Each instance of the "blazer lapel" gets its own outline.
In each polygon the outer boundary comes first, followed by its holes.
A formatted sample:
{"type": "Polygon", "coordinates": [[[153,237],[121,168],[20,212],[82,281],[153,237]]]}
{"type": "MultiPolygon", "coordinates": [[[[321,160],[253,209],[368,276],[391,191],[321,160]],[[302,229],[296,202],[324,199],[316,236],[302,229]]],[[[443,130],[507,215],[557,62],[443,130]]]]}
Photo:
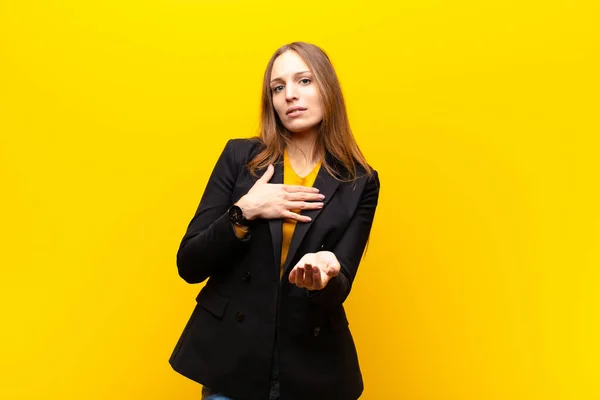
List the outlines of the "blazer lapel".
{"type": "MultiPolygon", "coordinates": [[[[313,186],[319,189],[319,192],[325,196],[323,208],[315,210],[306,210],[301,212],[302,215],[310,216],[311,220],[309,223],[301,222],[297,223],[294,231],[284,266],[283,274],[284,276],[290,267],[290,263],[301,244],[306,234],[315,220],[325,207],[339,186],[340,182],[327,172],[324,166],[321,166],[313,186]]],[[[281,239],[281,234],[282,226],[281,219],[278,219],[279,223],[278,227],[279,231],[279,238],[281,239]]],[[[279,242],[279,255],[281,255],[281,240],[279,242]]],[[[274,223],[271,226],[271,231],[273,235],[274,223]]]]}
{"type": "MultiPolygon", "coordinates": [[[[279,276],[280,267],[281,259],[282,237],[282,219],[278,218],[276,219],[269,219],[269,224],[270,230],[273,246],[274,258],[276,266],[277,276],[279,276]]],[[[283,162],[281,157],[277,162],[274,163],[274,174],[269,183],[278,184],[283,184],[283,162]]],[[[265,172],[263,171],[261,174],[265,172]]]]}

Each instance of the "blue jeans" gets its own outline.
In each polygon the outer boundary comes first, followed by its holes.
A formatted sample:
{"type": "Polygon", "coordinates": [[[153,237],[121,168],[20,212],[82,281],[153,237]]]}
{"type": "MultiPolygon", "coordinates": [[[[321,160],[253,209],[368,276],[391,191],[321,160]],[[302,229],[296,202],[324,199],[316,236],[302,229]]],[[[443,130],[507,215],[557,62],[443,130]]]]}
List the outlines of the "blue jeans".
{"type": "MultiPolygon", "coordinates": [[[[279,374],[278,364],[275,358],[271,375],[270,389],[269,398],[268,400],[279,400],[279,380],[278,382],[279,374]]],[[[207,387],[203,387],[201,400],[235,400],[229,397],[228,397],[221,393],[214,391],[207,387]]]]}
{"type": "Polygon", "coordinates": [[[201,399],[204,400],[234,400],[232,399],[219,393],[212,394],[206,395],[204,390],[203,388],[203,393],[201,399]]]}
{"type": "MultiPolygon", "coordinates": [[[[208,388],[203,386],[201,400],[235,400],[226,396],[221,393],[215,392],[208,388]]],[[[269,400],[279,400],[279,383],[276,381],[271,381],[271,389],[270,393],[269,400]]]]}

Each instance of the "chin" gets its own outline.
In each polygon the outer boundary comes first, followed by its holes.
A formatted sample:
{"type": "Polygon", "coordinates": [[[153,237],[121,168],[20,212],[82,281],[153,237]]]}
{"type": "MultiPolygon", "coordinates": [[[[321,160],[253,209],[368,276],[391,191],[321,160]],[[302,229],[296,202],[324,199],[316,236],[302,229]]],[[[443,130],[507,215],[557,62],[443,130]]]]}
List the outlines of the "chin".
{"type": "Polygon", "coordinates": [[[300,133],[309,132],[314,129],[319,125],[317,124],[293,124],[291,125],[285,126],[287,130],[293,133],[300,133]]]}
{"type": "Polygon", "coordinates": [[[300,135],[311,131],[312,127],[305,127],[299,128],[297,127],[293,128],[289,127],[291,128],[287,128],[291,133],[300,135]]]}

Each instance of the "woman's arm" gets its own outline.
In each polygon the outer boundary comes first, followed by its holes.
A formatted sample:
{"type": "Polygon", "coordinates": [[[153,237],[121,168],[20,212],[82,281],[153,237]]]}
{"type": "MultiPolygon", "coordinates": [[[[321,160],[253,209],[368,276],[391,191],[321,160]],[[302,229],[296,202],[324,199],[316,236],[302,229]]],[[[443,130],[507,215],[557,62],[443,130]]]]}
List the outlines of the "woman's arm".
{"type": "Polygon", "coordinates": [[[378,201],[380,184],[377,172],[373,170],[373,178],[369,178],[361,197],[359,204],[344,234],[332,250],[340,265],[340,271],[338,276],[331,278],[323,289],[309,291],[309,297],[316,303],[327,308],[333,308],[343,303],[349,294],[361,260],[371,229],[378,201]]]}
{"type": "Polygon", "coordinates": [[[197,210],[189,225],[180,245],[177,255],[177,265],[179,274],[187,283],[198,283],[203,281],[220,268],[225,267],[233,254],[237,254],[245,249],[251,238],[251,232],[241,238],[237,235],[234,227],[230,221],[227,212],[232,203],[231,195],[239,172],[245,159],[242,154],[236,154],[236,150],[240,149],[243,139],[233,139],[228,141],[217,162],[210,177],[197,210]]]}

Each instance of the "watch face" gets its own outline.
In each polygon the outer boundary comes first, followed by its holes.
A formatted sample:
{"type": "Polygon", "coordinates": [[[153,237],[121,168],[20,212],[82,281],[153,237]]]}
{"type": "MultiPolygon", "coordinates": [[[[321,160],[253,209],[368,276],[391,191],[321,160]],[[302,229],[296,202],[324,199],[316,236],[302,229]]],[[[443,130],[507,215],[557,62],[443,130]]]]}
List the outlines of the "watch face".
{"type": "Polygon", "coordinates": [[[232,206],[229,211],[229,216],[232,223],[239,224],[244,224],[245,220],[243,213],[240,207],[236,206],[232,206]]]}

